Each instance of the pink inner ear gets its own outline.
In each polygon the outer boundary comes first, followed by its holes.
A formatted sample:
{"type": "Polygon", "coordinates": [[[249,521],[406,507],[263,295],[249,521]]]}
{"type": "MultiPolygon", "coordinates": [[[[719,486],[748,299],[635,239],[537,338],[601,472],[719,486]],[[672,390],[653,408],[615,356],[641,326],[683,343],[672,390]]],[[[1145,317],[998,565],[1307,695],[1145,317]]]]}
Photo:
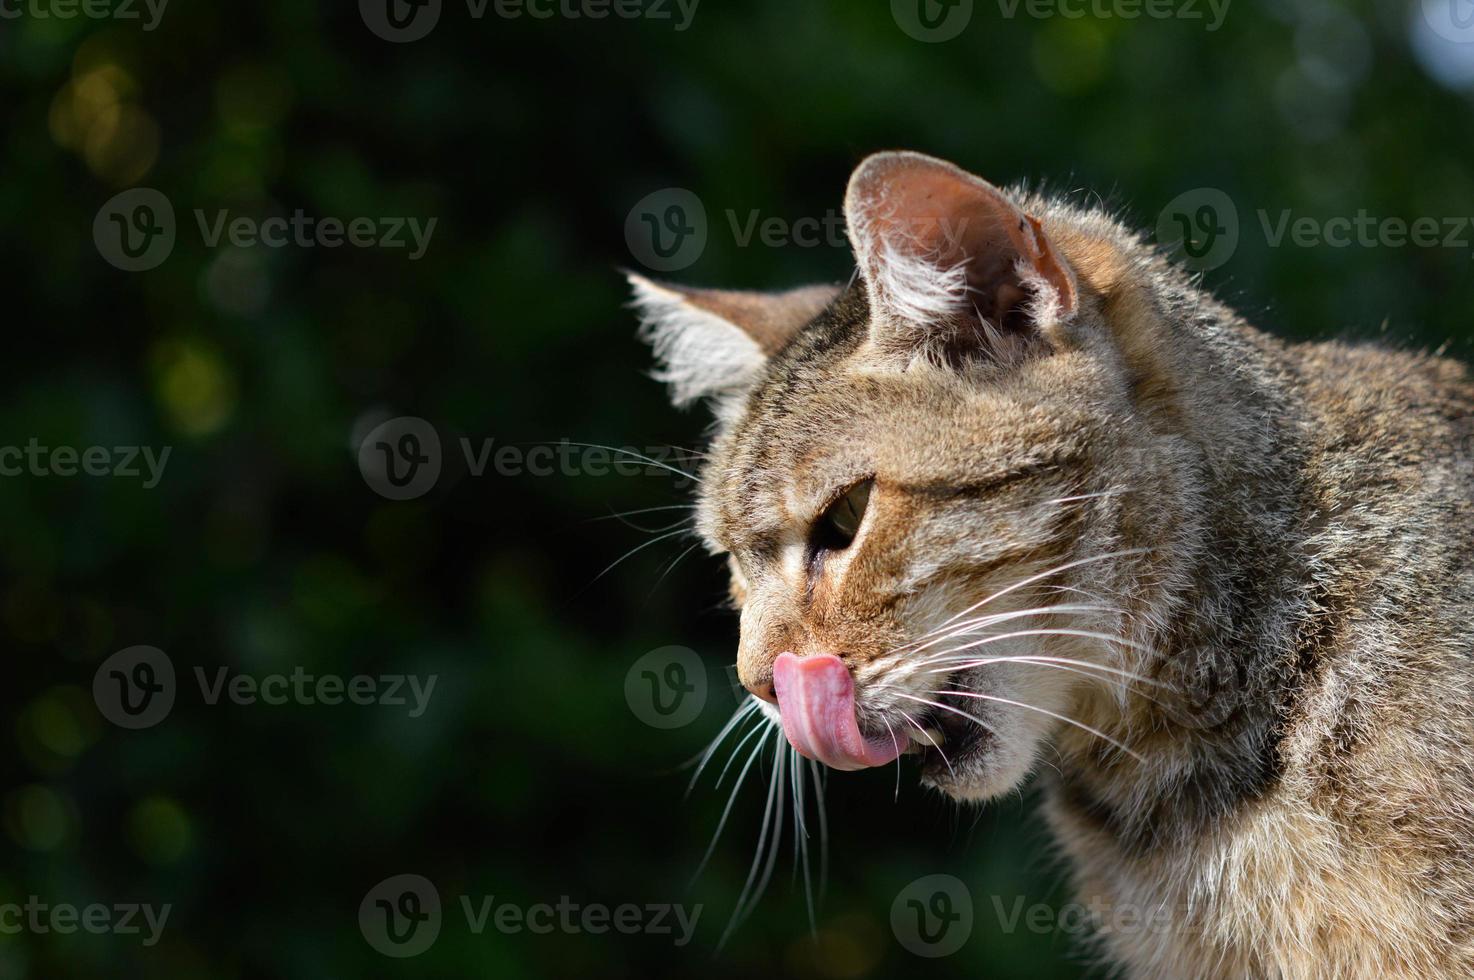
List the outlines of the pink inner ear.
{"type": "Polygon", "coordinates": [[[926,313],[927,297],[935,300],[937,317],[976,312],[994,328],[1002,328],[1029,293],[1028,278],[1043,283],[1055,293],[1060,315],[1073,313],[1077,301],[1074,276],[1060,258],[1036,218],[1022,212],[992,185],[940,160],[912,153],[889,153],[871,157],[856,170],[845,202],[857,253],[875,298],[909,319],[916,319],[914,307],[926,313]],[[931,284],[919,280],[930,272],[935,276],[931,284]]]}

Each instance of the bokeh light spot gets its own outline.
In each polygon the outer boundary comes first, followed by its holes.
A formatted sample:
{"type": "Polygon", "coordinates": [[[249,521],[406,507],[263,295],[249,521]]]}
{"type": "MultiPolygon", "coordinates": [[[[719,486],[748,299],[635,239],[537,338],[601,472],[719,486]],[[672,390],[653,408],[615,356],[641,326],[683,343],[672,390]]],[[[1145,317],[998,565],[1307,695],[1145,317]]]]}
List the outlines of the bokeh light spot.
{"type": "Polygon", "coordinates": [[[205,436],[215,433],[227,423],[233,413],[236,402],[236,385],[228,367],[218,352],[198,340],[162,342],[155,350],[154,359],[157,397],[170,424],[179,431],[191,436],[205,436]]]}

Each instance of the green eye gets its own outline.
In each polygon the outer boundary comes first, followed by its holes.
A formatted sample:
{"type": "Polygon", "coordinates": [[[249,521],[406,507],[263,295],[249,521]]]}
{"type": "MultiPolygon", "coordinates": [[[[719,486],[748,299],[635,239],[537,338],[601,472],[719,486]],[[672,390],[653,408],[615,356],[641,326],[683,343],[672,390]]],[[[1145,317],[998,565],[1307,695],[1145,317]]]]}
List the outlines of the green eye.
{"type": "Polygon", "coordinates": [[[865,480],[853,487],[826,510],[815,529],[815,549],[840,550],[848,546],[858,533],[864,517],[874,480],[865,480]]]}

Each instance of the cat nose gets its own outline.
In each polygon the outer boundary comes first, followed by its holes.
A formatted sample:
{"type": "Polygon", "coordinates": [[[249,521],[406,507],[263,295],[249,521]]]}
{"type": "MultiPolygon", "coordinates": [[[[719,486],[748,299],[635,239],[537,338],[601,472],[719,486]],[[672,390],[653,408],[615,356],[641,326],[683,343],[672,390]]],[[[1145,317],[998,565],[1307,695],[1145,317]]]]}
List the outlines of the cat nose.
{"type": "Polygon", "coordinates": [[[752,695],[762,700],[775,705],[778,704],[774,687],[772,666],[770,665],[756,675],[743,678],[742,682],[745,689],[749,691],[752,695]]]}

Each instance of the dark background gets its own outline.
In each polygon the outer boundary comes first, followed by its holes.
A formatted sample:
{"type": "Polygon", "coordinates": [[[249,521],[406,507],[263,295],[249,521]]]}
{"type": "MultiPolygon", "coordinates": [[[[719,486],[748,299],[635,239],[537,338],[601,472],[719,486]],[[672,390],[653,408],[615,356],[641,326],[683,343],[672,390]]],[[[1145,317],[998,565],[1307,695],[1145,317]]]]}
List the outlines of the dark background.
{"type": "Polygon", "coordinates": [[[624,235],[632,207],[666,187],[693,189],[708,215],[707,245],[672,279],[755,288],[846,278],[852,265],[843,244],[740,245],[726,216],[819,220],[838,209],[847,173],[867,151],[904,146],[947,157],[1000,183],[1034,179],[1108,204],[1148,230],[1170,200],[1201,187],[1226,191],[1240,218],[1239,247],[1205,279],[1262,326],[1295,338],[1350,336],[1468,352],[1472,235],[1455,247],[1270,245],[1259,216],[1446,218],[1474,215],[1473,45],[1439,40],[1416,3],[1234,2],[1216,31],[1199,19],[1013,15],[980,0],[965,31],[939,44],[914,40],[884,1],[703,0],[685,31],[669,20],[474,17],[453,0],[428,38],[394,45],[372,34],[352,2],[172,0],[154,32],[136,22],[23,16],[0,20],[0,261],[7,302],[0,445],[173,447],[163,480],[24,474],[0,478],[0,636],[4,649],[0,902],[173,904],[161,943],[124,935],[0,934],[0,977],[498,976],[1075,977],[1088,970],[1067,929],[1007,929],[998,911],[1070,900],[1030,791],[975,811],[920,791],[910,770],[835,775],[828,787],[832,866],[813,938],[786,837],[771,888],[723,951],[715,950],[754,853],[768,771],[749,780],[709,868],[687,889],[727,797],[706,779],[686,803],[678,765],[700,749],[737,704],[727,672],[737,636],[720,563],[696,551],[662,577],[689,539],[663,539],[597,577],[678,510],[604,521],[611,512],[682,503],[690,489],[667,475],[471,475],[457,461],[459,436],[508,446],[563,439],[628,447],[699,446],[706,419],[670,409],[648,369],[617,269],[643,263],[624,235]],[[668,936],[472,934],[458,910],[460,894],[513,903],[703,902],[695,941],[678,949],[668,936]],[[418,719],[393,706],[206,704],[193,668],[251,673],[438,674],[430,709],[418,719]],[[192,213],[438,218],[424,258],[384,248],[207,247],[192,213]],[[359,475],[356,441],[379,420],[422,416],[444,441],[445,471],[435,489],[412,501],[386,501],[359,475]],[[107,656],[140,643],[166,650],[180,676],[176,707],[160,725],[128,732],[105,721],[92,699],[93,674],[107,656]],[[377,882],[405,872],[433,880],[447,909],[438,942],[412,960],[381,957],[359,932],[358,905],[377,882]],[[964,879],[975,903],[972,936],[954,956],[920,961],[892,936],[890,907],[907,882],[942,871],[964,879]],[[642,653],[675,644],[700,651],[711,689],[699,720],[670,732],[645,725],[625,700],[625,676],[642,653]],[[131,186],[159,189],[178,213],[177,246],[156,269],[124,273],[104,261],[92,233],[99,208],[131,186]]]}

